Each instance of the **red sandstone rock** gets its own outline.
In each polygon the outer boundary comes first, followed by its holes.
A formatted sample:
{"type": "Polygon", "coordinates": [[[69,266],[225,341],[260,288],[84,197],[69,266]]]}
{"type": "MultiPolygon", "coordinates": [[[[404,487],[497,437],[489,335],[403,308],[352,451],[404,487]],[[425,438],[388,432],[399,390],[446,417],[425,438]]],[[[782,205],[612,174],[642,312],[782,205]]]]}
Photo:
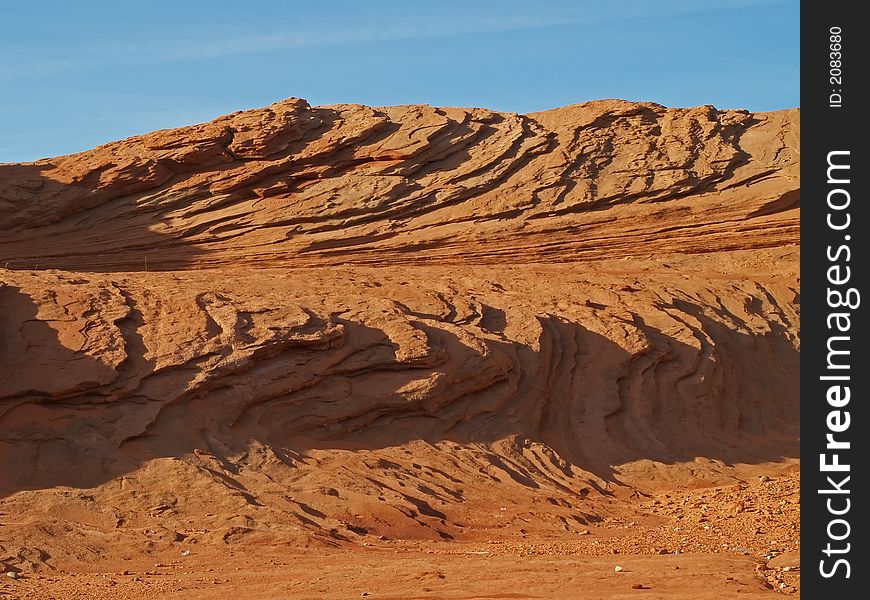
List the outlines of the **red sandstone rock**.
{"type": "Polygon", "coordinates": [[[187,543],[205,554],[235,545],[360,546],[508,555],[641,553],[718,552],[737,554],[755,578],[743,555],[797,549],[797,501],[799,320],[798,111],[759,114],[612,101],[593,102],[530,115],[428,107],[314,107],[292,98],[263,109],[231,114],[210,123],[144,135],[36,163],[0,165],[0,309],[0,562],[28,569],[105,561],[107,555],[172,554],[187,543]]]}

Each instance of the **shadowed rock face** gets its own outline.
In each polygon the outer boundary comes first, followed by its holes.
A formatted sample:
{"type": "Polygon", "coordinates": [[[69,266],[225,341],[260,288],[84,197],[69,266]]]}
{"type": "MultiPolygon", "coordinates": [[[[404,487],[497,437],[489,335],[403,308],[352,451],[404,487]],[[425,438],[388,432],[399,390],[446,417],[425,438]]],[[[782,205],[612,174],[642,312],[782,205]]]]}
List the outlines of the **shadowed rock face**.
{"type": "Polygon", "coordinates": [[[267,108],[228,115],[210,123],[138,136],[79,154],[0,167],[0,289],[0,492],[7,512],[39,510],[53,516],[3,527],[9,552],[30,558],[22,538],[58,557],[77,549],[80,520],[105,534],[92,551],[150,532],[147,544],[169,543],[191,516],[206,524],[200,541],[348,541],[367,534],[446,539],[513,526],[490,517],[494,493],[530,531],[562,531],[570,517],[578,526],[620,512],[613,500],[664,489],[727,483],[761,465],[785,463],[799,455],[798,111],[761,114],[603,100],[529,115],[428,107],[316,106],[292,98],[267,108]]]}

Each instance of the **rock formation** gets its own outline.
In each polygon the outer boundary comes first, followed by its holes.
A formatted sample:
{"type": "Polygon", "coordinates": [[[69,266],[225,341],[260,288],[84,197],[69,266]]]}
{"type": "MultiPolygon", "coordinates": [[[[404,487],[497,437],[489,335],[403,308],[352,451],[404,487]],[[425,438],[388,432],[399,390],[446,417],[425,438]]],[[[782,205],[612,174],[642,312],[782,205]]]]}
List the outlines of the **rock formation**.
{"type": "Polygon", "coordinates": [[[0,167],[0,372],[0,506],[8,521],[0,532],[0,560],[33,566],[69,557],[98,558],[110,548],[157,549],[181,544],[268,543],[339,545],[397,539],[450,540],[563,534],[634,513],[634,499],[678,489],[731,485],[763,472],[791,472],[798,456],[799,388],[799,141],[797,110],[757,114],[707,106],[685,109],[607,99],[528,115],[425,106],[312,106],[291,98],[263,109],[234,113],[209,123],[143,135],[67,156],[0,167]]]}

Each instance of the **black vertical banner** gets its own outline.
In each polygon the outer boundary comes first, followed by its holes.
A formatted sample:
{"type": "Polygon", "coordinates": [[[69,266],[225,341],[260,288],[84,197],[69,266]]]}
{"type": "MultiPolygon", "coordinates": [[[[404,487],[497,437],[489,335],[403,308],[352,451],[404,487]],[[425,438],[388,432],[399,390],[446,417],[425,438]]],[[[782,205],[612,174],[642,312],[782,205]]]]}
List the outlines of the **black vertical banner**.
{"type": "Polygon", "coordinates": [[[801,9],[801,181],[803,190],[801,222],[802,333],[801,388],[802,466],[801,587],[806,598],[867,598],[870,586],[867,548],[870,542],[867,524],[870,448],[870,410],[870,368],[863,348],[870,340],[867,314],[870,309],[870,289],[866,286],[870,255],[867,242],[870,229],[867,192],[868,166],[864,115],[868,106],[866,75],[868,64],[867,22],[860,15],[866,7],[859,2],[803,2],[801,9]]]}

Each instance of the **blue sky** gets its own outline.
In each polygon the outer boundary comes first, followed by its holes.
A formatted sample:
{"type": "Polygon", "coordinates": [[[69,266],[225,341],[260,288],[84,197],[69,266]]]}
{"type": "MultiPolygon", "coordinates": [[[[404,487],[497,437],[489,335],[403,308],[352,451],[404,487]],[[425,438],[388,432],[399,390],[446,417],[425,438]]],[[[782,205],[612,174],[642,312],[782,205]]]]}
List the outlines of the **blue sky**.
{"type": "Polygon", "coordinates": [[[105,142],[157,129],[201,122],[235,110],[262,106],[289,96],[303,97],[313,104],[352,102],[374,105],[422,103],[528,112],[599,98],[646,100],[677,107],[704,104],[761,111],[799,106],[799,2],[795,0],[554,0],[404,1],[364,0],[206,1],[124,0],[40,1],[0,0],[0,162],[23,161],[79,151],[105,142]]]}

